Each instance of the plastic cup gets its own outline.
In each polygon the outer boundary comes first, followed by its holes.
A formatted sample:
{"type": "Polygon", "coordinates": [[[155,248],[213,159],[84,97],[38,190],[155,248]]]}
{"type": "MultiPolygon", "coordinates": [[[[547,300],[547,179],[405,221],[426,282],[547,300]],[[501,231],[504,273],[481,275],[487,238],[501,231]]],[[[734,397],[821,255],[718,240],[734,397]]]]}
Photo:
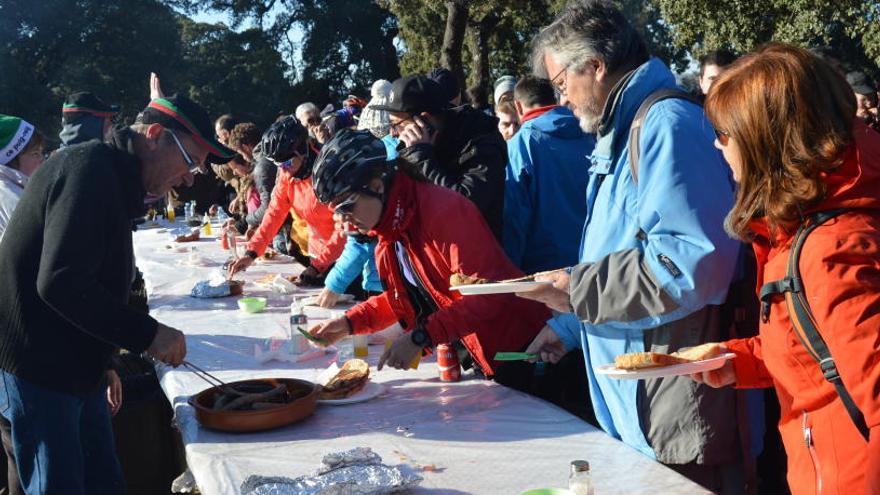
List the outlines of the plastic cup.
{"type": "Polygon", "coordinates": [[[352,343],[354,351],[354,356],[358,358],[364,358],[368,357],[369,353],[368,344],[368,336],[365,334],[358,335],[352,335],[352,343]]]}

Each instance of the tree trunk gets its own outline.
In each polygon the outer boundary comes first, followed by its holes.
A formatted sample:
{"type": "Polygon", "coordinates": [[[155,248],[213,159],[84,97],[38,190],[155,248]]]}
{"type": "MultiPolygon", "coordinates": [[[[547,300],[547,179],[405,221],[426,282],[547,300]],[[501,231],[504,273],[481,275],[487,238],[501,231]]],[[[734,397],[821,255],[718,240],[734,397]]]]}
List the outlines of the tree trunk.
{"type": "Polygon", "coordinates": [[[459,81],[460,87],[464,87],[465,83],[464,70],[462,60],[462,48],[464,40],[468,17],[468,8],[465,0],[447,0],[445,3],[448,13],[440,61],[441,66],[451,71],[459,81]]]}
{"type": "Polygon", "coordinates": [[[489,69],[489,40],[494,28],[500,20],[496,13],[492,12],[478,22],[469,22],[467,32],[473,64],[473,85],[468,88],[468,92],[475,98],[470,102],[474,107],[483,108],[488,106],[488,97],[491,85],[489,69]]]}

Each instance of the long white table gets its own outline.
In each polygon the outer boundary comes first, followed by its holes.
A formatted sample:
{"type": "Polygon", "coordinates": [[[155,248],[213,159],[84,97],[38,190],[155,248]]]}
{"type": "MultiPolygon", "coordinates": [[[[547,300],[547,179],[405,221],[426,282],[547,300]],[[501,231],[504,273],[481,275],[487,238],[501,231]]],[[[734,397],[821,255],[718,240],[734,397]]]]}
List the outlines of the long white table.
{"type": "MultiPolygon", "coordinates": [[[[175,411],[175,421],[182,434],[188,464],[203,495],[238,494],[242,483],[249,475],[287,476],[292,478],[313,472],[324,453],[369,446],[390,465],[405,463],[424,470],[422,484],[415,493],[456,494],[518,494],[531,488],[566,487],[570,460],[583,459],[590,461],[597,494],[661,493],[666,494],[707,493],[703,488],[553,405],[486,380],[470,378],[457,383],[440,383],[435,362],[425,359],[416,371],[374,370],[382,346],[370,346],[372,379],[385,385],[387,392],[372,401],[348,406],[319,406],[314,415],[303,422],[275,430],[249,434],[228,434],[199,427],[187,398],[209,386],[185,368],[159,367],[160,383],[175,411]]],[[[277,295],[252,283],[269,273],[294,273],[294,265],[256,264],[240,277],[246,281],[245,294],[269,297],[267,312],[249,315],[238,310],[235,297],[210,300],[189,298],[191,287],[217,269],[229,255],[213,237],[190,244],[208,266],[192,266],[186,263],[191,255],[167,251],[170,236],[155,229],[141,229],[134,234],[137,263],[147,282],[151,314],[163,323],[182,330],[187,335],[188,359],[226,381],[260,377],[291,377],[312,380],[337,359],[334,354],[295,364],[273,361],[261,366],[254,357],[254,346],[271,337],[282,335],[287,325],[290,296],[277,295]]],[[[330,316],[324,309],[310,308],[311,323],[330,316]]]]}

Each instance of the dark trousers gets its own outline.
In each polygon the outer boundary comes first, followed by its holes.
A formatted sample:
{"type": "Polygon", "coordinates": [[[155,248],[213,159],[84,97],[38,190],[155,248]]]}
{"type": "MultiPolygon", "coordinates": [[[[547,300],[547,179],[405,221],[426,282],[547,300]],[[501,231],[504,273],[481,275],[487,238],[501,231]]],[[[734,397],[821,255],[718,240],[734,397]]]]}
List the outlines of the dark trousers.
{"type": "Polygon", "coordinates": [[[17,464],[17,473],[22,487],[29,494],[53,495],[120,494],[125,492],[125,485],[116,455],[109,411],[103,386],[85,398],[56,391],[30,383],[4,371],[0,371],[0,414],[9,422],[8,438],[11,442],[11,452],[17,464]]]}
{"type": "Polygon", "coordinates": [[[580,350],[576,349],[565,355],[557,364],[517,361],[507,362],[497,368],[494,380],[501,384],[543,399],[560,407],[589,423],[598,427],[592,407],[583,354],[580,350]]]}

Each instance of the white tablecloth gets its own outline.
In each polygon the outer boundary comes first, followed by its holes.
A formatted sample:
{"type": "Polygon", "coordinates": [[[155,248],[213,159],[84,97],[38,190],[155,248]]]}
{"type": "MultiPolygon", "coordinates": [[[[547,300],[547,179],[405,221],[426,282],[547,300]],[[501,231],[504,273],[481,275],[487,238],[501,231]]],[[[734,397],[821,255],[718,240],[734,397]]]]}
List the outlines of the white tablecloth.
{"type": "MultiPolygon", "coordinates": [[[[440,383],[435,362],[426,359],[416,371],[374,370],[382,346],[371,346],[372,379],[385,385],[386,393],[369,402],[346,406],[319,406],[314,415],[301,423],[271,431],[248,434],[229,434],[200,428],[186,399],[209,386],[185,368],[162,367],[159,371],[162,388],[173,405],[186,450],[187,462],[203,494],[237,494],[244,479],[253,474],[294,477],[313,472],[324,453],[362,446],[371,447],[389,464],[407,463],[417,468],[428,466],[418,493],[455,494],[517,494],[531,488],[566,487],[570,460],[583,459],[590,461],[597,494],[661,493],[666,494],[707,493],[697,485],[553,405],[486,380],[469,378],[457,383],[440,383]]],[[[190,244],[209,266],[189,266],[189,254],[168,251],[169,236],[154,229],[142,229],[134,234],[138,267],[145,273],[152,315],[161,322],[186,332],[189,360],[226,381],[258,377],[292,377],[312,380],[337,358],[332,354],[299,364],[271,362],[261,366],[253,356],[254,345],[285,331],[291,296],[276,295],[252,282],[268,273],[293,273],[294,265],[256,264],[244,275],[246,295],[268,296],[268,310],[260,314],[246,314],[238,310],[235,297],[209,300],[191,298],[188,293],[197,280],[205,279],[229,256],[212,237],[190,244]]],[[[327,311],[310,307],[311,323],[328,316],[327,311]]]]}

